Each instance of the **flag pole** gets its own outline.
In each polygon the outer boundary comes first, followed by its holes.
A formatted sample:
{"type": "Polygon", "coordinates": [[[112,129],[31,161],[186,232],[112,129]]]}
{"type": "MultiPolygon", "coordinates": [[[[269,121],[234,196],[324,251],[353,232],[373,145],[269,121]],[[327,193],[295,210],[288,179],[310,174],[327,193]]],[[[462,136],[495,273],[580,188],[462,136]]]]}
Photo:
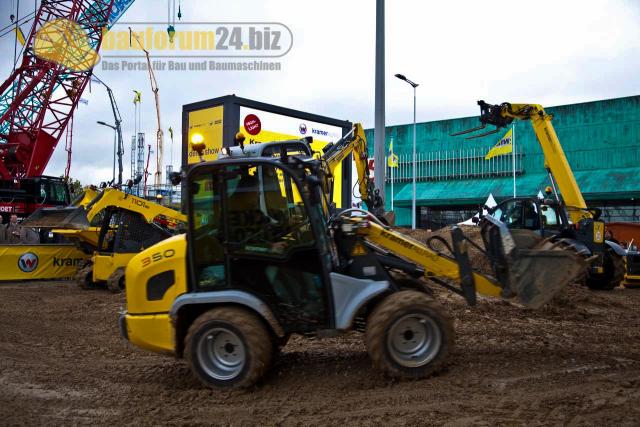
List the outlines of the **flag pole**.
{"type": "Polygon", "coordinates": [[[395,210],[394,209],[394,168],[392,164],[390,173],[391,175],[391,211],[395,210]]]}
{"type": "Polygon", "coordinates": [[[516,124],[512,123],[512,159],[513,181],[513,196],[515,199],[516,195],[516,161],[515,154],[516,156],[515,134],[515,125],[516,124]]]}
{"type": "MultiPolygon", "coordinates": [[[[391,138],[391,148],[389,157],[391,160],[390,171],[391,179],[391,202],[390,204],[392,212],[394,209],[394,167],[393,163],[394,159],[393,148],[392,143],[393,145],[393,138],[391,138]]],[[[389,161],[386,162],[389,163],[389,161]]]]}

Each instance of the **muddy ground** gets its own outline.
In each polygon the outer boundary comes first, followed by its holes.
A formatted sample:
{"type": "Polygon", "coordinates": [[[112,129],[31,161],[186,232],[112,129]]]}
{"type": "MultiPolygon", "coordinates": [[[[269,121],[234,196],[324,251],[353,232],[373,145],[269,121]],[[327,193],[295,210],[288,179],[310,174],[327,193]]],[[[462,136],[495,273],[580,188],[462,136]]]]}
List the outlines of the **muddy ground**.
{"type": "Polygon", "coordinates": [[[191,375],[183,362],[137,349],[119,338],[115,317],[125,298],[102,291],[82,291],[70,282],[0,284],[0,425],[67,425],[82,424],[115,425],[127,424],[148,425],[452,425],[636,425],[640,424],[640,290],[618,289],[612,292],[593,293],[573,286],[550,306],[536,312],[502,301],[482,300],[476,308],[467,308],[459,297],[442,293],[437,296],[448,308],[454,320],[459,342],[446,372],[426,380],[397,383],[386,380],[372,370],[359,334],[314,342],[294,337],[262,385],[248,392],[221,393],[203,388],[191,375]]]}

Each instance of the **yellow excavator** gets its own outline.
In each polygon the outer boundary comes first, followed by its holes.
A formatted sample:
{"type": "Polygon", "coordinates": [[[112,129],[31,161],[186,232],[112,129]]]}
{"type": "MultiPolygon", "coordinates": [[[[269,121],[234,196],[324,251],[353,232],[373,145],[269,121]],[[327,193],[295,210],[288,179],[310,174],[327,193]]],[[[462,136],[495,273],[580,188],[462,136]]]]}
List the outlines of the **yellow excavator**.
{"type": "Polygon", "coordinates": [[[505,103],[494,105],[478,100],[481,111],[479,127],[456,133],[452,136],[471,133],[483,129],[488,125],[496,126],[493,130],[466,138],[471,139],[495,133],[500,129],[511,124],[515,120],[524,120],[530,122],[543,152],[550,183],[546,190],[546,198],[541,200],[536,197],[523,197],[509,198],[490,210],[490,215],[503,222],[511,229],[528,229],[567,247],[588,259],[590,264],[585,280],[589,288],[597,290],[610,290],[620,285],[625,275],[625,249],[613,241],[605,240],[605,224],[601,219],[600,209],[591,209],[587,206],[552,124],[553,115],[546,113],[542,105],[505,103]]]}
{"type": "Polygon", "coordinates": [[[51,228],[54,233],[62,235],[68,240],[73,242],[86,253],[92,254],[91,260],[80,267],[76,275],[76,281],[82,288],[91,288],[104,283],[110,291],[118,292],[124,289],[124,269],[131,258],[141,250],[147,248],[160,241],[184,230],[186,219],[185,215],[175,210],[127,193],[117,188],[104,188],[88,203],[69,207],[41,208],[25,221],[25,225],[32,227],[51,228]]]}
{"type": "MultiPolygon", "coordinates": [[[[375,367],[393,378],[423,378],[444,368],[455,341],[453,326],[443,307],[433,300],[429,287],[441,286],[461,296],[471,305],[476,304],[477,295],[512,299],[534,309],[542,306],[570,282],[583,275],[586,265],[584,259],[528,230],[512,230],[490,216],[480,222],[484,248],[466,238],[460,228],[452,229],[452,243],[443,254],[385,225],[382,203],[368,177],[366,140],[361,125],[357,124],[349,134],[317,154],[311,151],[309,139],[247,145],[224,148],[218,160],[196,164],[172,179],[183,182],[188,220],[187,233],[164,240],[133,257],[126,268],[127,310],[121,313],[119,322],[121,334],[135,345],[148,350],[185,358],[195,376],[208,386],[224,389],[246,387],[256,383],[268,370],[278,349],[285,345],[291,334],[322,338],[335,336],[351,330],[363,331],[367,349],[375,367]],[[353,152],[361,195],[369,210],[351,209],[340,211],[330,204],[334,166],[353,152]],[[493,276],[474,270],[467,255],[470,245],[476,245],[492,263],[493,276]]],[[[195,151],[204,147],[192,144],[195,151]]]]}

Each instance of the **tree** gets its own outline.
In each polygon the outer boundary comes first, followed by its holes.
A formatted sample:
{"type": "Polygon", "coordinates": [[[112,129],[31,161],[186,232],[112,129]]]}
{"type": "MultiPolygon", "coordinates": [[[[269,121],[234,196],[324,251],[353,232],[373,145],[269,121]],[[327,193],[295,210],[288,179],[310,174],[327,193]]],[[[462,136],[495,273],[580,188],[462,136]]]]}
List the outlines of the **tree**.
{"type": "MultiPolygon", "coordinates": [[[[71,177],[67,177],[67,184],[71,193],[72,197],[77,195],[79,194],[83,191],[83,187],[80,181],[71,177]]],[[[65,176],[61,176],[62,179],[65,176]]]]}

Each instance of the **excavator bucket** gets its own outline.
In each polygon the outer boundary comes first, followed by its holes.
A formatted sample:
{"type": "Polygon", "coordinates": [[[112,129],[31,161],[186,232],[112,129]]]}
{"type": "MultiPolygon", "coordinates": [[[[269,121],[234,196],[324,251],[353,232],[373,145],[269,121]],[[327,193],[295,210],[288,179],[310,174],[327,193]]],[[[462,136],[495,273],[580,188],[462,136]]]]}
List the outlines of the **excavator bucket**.
{"type": "Polygon", "coordinates": [[[84,230],[89,228],[90,224],[87,218],[87,213],[83,207],[54,207],[52,208],[41,208],[37,210],[30,216],[23,220],[22,225],[29,227],[40,228],[51,228],[84,230]]]}
{"type": "Polygon", "coordinates": [[[588,266],[584,258],[572,251],[541,237],[533,231],[518,229],[509,230],[506,225],[487,215],[481,223],[483,240],[498,279],[503,287],[503,297],[517,297],[521,303],[528,307],[536,309],[543,306],[569,284],[579,282],[586,273],[588,266]]]}

